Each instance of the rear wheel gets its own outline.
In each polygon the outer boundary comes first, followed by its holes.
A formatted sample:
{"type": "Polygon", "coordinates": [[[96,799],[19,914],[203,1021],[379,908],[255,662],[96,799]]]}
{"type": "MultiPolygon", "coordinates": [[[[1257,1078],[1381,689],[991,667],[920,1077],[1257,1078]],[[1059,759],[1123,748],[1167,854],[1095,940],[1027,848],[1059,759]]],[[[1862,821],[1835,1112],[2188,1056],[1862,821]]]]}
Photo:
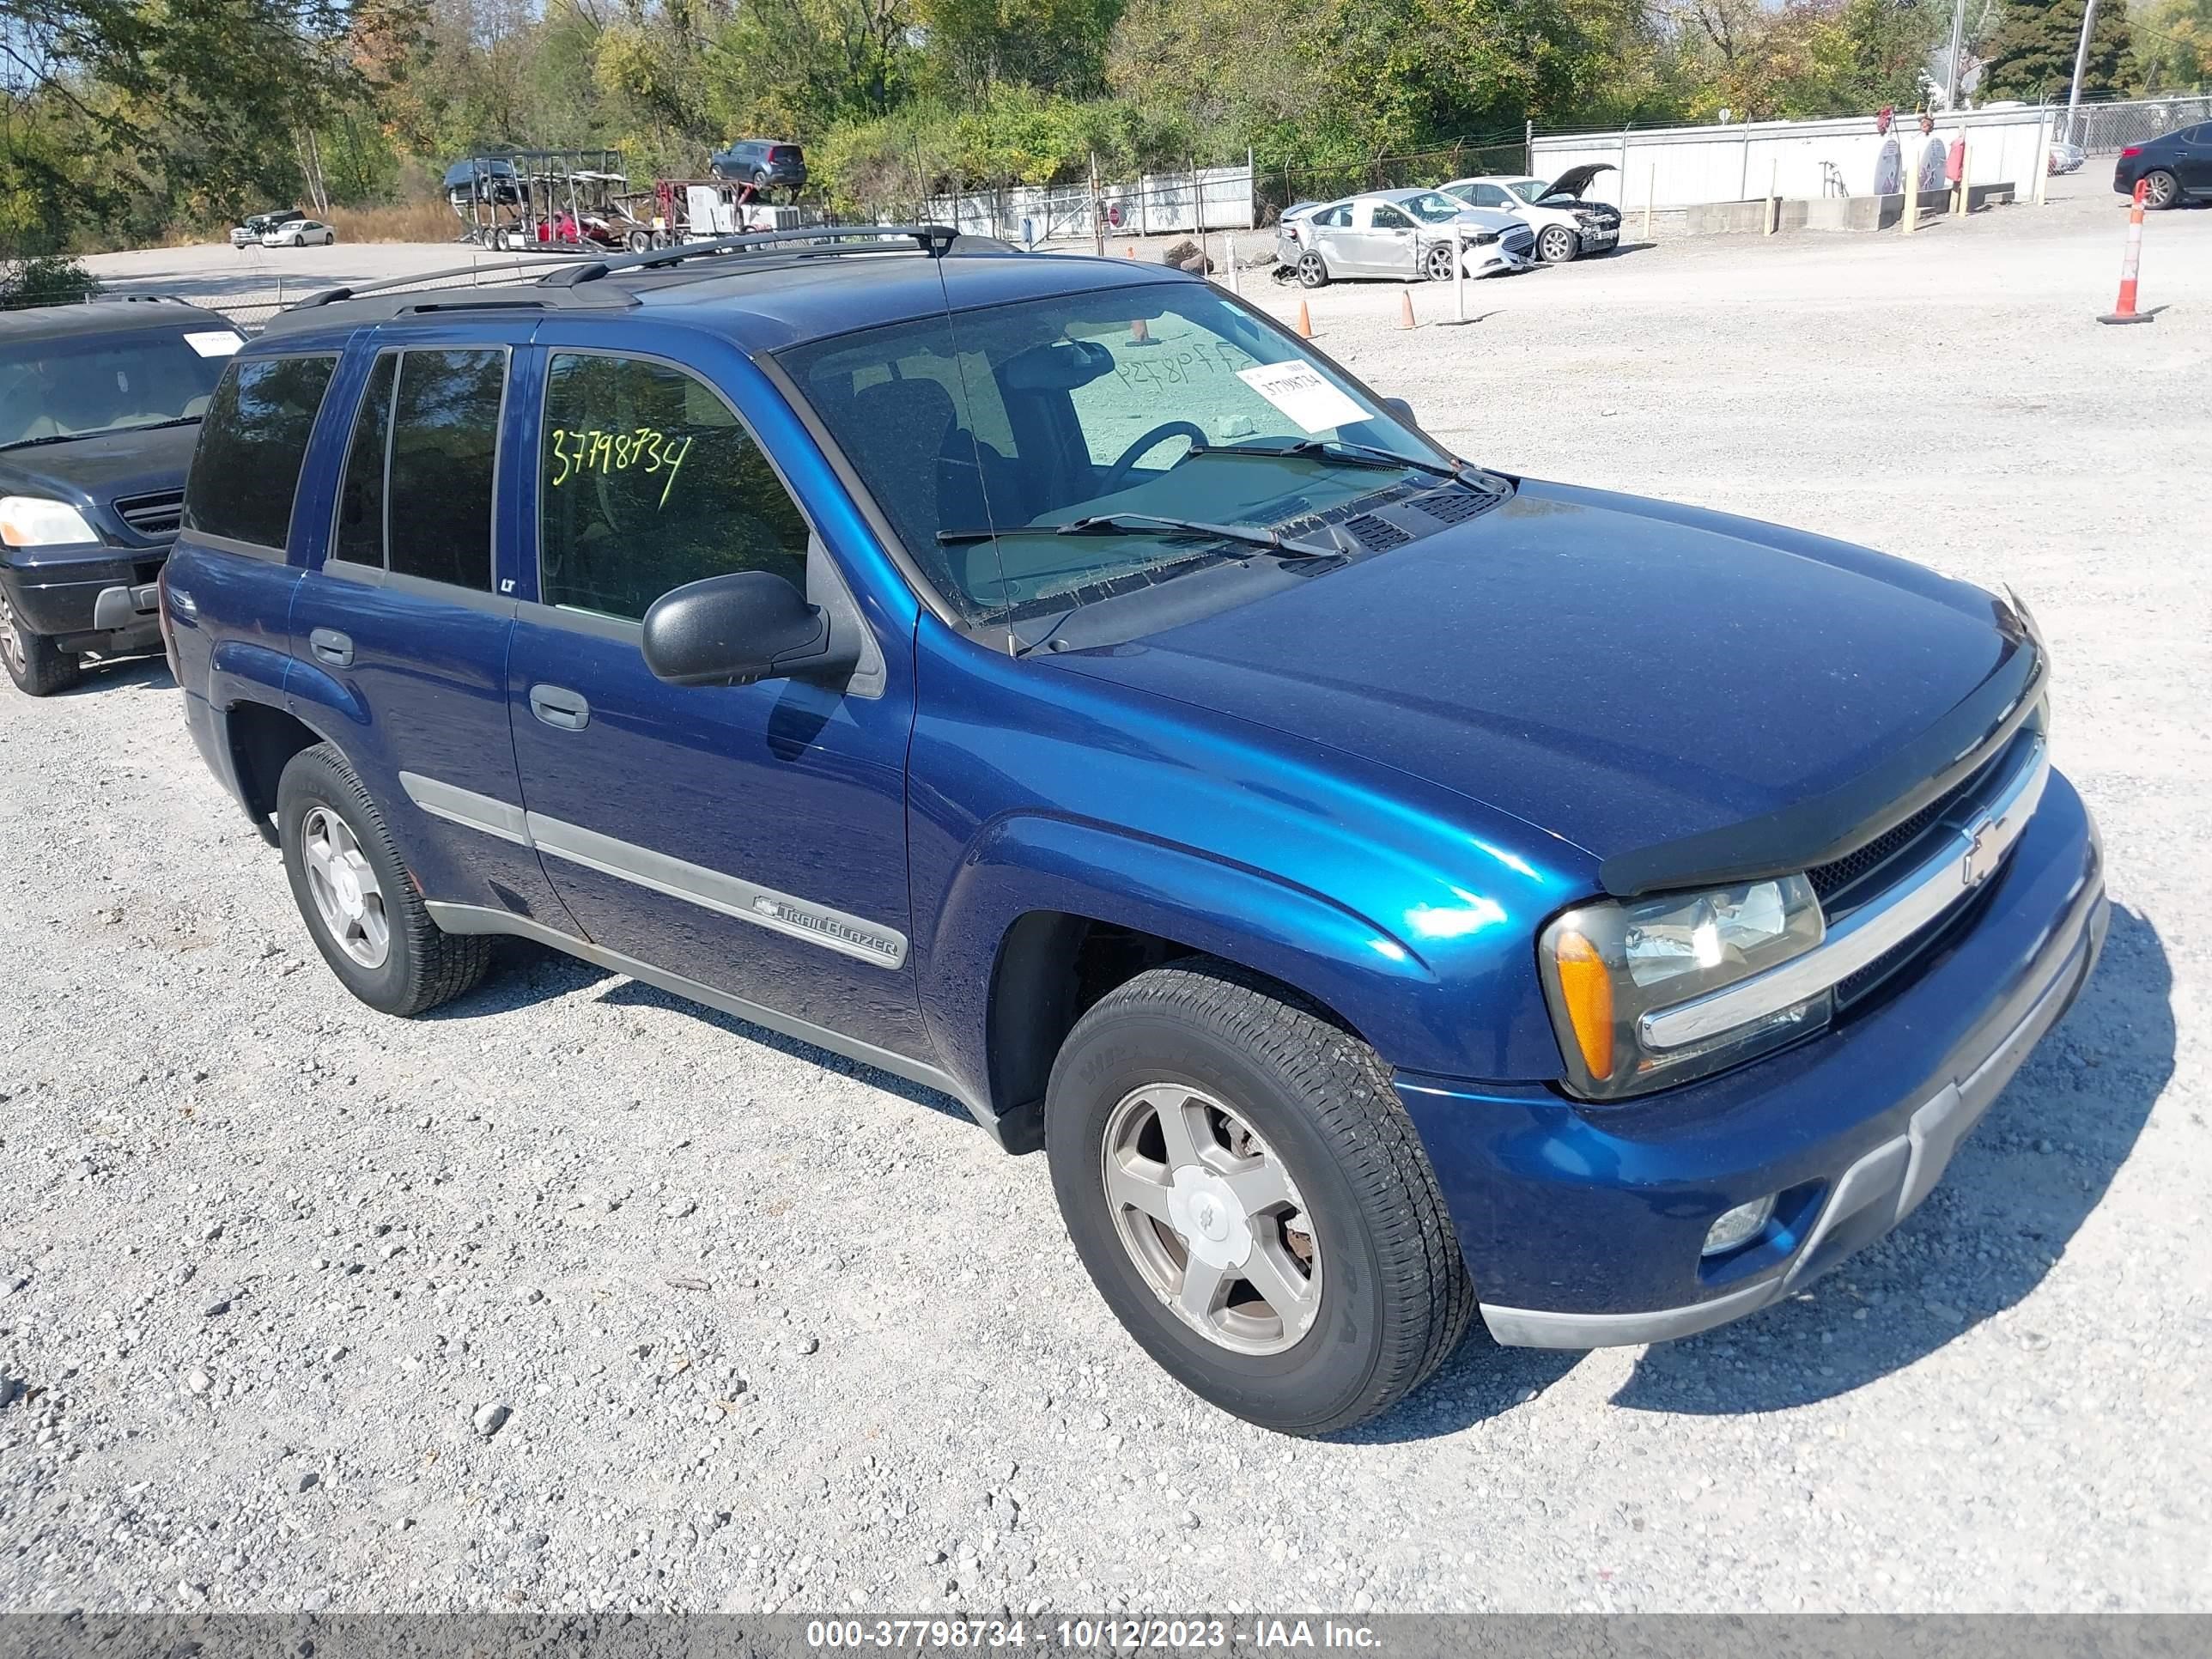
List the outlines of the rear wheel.
{"type": "Polygon", "coordinates": [[[319,950],[338,979],[360,1000],[383,1012],[404,1017],[421,1013],[475,987],[490,961],[489,939],[446,934],[431,919],[374,801],[334,746],[319,744],[295,756],[281,774],[276,797],[279,837],[292,893],[319,950]]]}
{"type": "Polygon", "coordinates": [[[1537,240],[1538,258],[1546,264],[1561,264],[1572,261],[1579,252],[1579,240],[1575,232],[1564,226],[1553,225],[1544,228],[1537,240]]]}
{"type": "Polygon", "coordinates": [[[1297,267],[1297,280],[1302,287],[1310,289],[1316,289],[1328,284],[1331,279],[1325,263],[1317,252],[1309,251],[1300,257],[1297,267]]]}
{"type": "Polygon", "coordinates": [[[1312,1436],[1343,1428],[1385,1410],[1427,1378],[1463,1335],[1474,1296],[1430,1166],[1382,1063],[1361,1040],[1232,966],[1200,958],[1141,975],[1101,1000],[1074,1028],[1055,1062],[1048,1097],[1046,1142],[1054,1188],[1073,1243],[1109,1308],[1155,1360],[1187,1387],[1225,1410],[1279,1432],[1312,1436]]]}
{"type": "Polygon", "coordinates": [[[0,659],[13,683],[27,695],[40,698],[76,685],[82,677],[81,659],[76,653],[60,651],[52,638],[34,633],[12,607],[3,590],[0,592],[0,659]]]}
{"type": "Polygon", "coordinates": [[[2143,175],[2145,207],[2160,211],[2179,205],[2182,195],[2176,175],[2164,169],[2154,169],[2143,175]]]}

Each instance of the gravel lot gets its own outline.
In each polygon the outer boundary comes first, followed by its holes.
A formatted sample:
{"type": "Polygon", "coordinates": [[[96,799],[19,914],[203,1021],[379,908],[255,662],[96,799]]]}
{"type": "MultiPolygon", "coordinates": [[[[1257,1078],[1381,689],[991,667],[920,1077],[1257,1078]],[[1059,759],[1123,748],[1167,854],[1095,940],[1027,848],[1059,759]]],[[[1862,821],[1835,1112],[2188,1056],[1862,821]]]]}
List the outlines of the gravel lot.
{"type": "MultiPolygon", "coordinates": [[[[582,966],[517,946],[483,989],[422,1023],[391,1023],[352,1003],[313,953],[269,852],[200,767],[160,665],[125,665],[46,705],[0,694],[0,925],[14,1009],[0,1050],[0,1607],[32,1608],[1139,1608],[2075,1610],[2212,1608],[2212,1452],[2203,1432],[2212,1319],[2212,677],[2203,458],[2212,452],[2212,211],[2154,216],[2143,261],[2151,328],[2095,327],[2113,295],[2124,218],[2099,175],[2054,199],[1901,237],[1686,240],[1475,288],[1475,325],[1397,331],[1398,289],[1335,287],[1310,298],[1322,344],[1484,462],[1802,522],[2028,596],[2058,659],[2055,745],[2103,823],[2118,912],[2103,969],[1905,1230],[1796,1302],[1701,1340],[1579,1358],[1497,1351],[1479,1335],[1406,1407],[1334,1443],[1288,1443],[1212,1413],[1157,1373],[1111,1322],[1067,1249],[1040,1159],[1002,1158],[950,1103],[582,966]]],[[[118,257],[116,273],[161,287],[231,280],[225,248],[118,257]]],[[[352,274],[447,251],[337,248],[286,260],[352,274]]],[[[1448,289],[1415,293],[1425,320],[1450,314],[1448,289]]]]}

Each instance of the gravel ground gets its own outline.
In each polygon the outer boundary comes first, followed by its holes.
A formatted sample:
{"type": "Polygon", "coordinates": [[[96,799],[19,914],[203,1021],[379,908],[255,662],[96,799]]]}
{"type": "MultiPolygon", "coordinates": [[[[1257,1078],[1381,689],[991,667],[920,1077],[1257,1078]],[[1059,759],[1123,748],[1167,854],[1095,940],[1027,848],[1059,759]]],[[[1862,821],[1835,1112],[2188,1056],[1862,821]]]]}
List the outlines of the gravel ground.
{"type": "MultiPolygon", "coordinates": [[[[270,853],[201,769],[161,667],[124,665],[46,705],[0,697],[0,936],[14,1006],[0,1054],[0,1607],[27,1608],[1069,1608],[2078,1610],[2212,1607],[2212,1454],[2202,1430],[2212,1314],[2207,991],[2212,988],[2212,697],[2202,459],[2211,447],[2212,211],[2154,217],[2143,265],[2155,326],[2106,331],[2122,232],[2112,197],[2076,182],[2055,202],[1901,237],[1680,242],[1478,288],[1476,325],[1398,332],[1396,288],[1334,288],[1308,298],[1322,343],[1485,462],[1795,520],[2026,594],[2058,659],[2055,747],[2102,821],[2118,912],[2103,969],[1905,1229],[1793,1303],[1701,1340],[1579,1357],[1497,1351],[1479,1334],[1405,1407],[1332,1443],[1285,1442],[1202,1407],[1152,1367],[1110,1321],[1067,1249],[1040,1160],[1001,1158],[950,1103],[565,960],[516,947],[482,991],[418,1024],[387,1022],[349,1000],[312,952],[270,853]]],[[[173,282],[203,251],[119,259],[173,282]]],[[[1448,289],[1420,290],[1424,319],[1450,314],[1448,289]]]]}

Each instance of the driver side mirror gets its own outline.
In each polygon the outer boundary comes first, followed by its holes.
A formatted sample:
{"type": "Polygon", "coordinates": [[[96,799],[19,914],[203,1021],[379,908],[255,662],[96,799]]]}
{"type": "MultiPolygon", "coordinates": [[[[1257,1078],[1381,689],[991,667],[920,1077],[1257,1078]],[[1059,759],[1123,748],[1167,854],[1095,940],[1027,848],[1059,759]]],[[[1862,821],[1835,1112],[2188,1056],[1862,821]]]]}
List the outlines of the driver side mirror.
{"type": "Polygon", "coordinates": [[[1408,426],[1419,430],[1419,422],[1412,405],[1404,398],[1385,397],[1379,399],[1383,408],[1396,419],[1408,426]]]}
{"type": "Polygon", "coordinates": [[[643,619],[642,654],[648,669],[661,681],[684,686],[738,685],[774,678],[837,679],[849,674],[859,664],[858,642],[834,641],[830,617],[781,576],[764,571],[742,571],[691,582],[664,594],[649,607],[643,619]]]}

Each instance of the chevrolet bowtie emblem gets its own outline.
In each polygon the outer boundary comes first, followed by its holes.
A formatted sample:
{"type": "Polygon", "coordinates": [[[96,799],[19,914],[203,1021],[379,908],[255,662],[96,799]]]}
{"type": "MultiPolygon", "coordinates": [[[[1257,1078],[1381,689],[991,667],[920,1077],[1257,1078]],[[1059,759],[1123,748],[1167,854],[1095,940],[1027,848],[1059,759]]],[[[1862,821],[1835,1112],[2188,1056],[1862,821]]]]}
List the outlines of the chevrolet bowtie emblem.
{"type": "Polygon", "coordinates": [[[1968,890],[1978,886],[1993,872],[1999,860],[2002,849],[1998,842],[1996,822],[1984,813],[1969,830],[1970,845],[1963,863],[1963,884],[1968,890]]]}

